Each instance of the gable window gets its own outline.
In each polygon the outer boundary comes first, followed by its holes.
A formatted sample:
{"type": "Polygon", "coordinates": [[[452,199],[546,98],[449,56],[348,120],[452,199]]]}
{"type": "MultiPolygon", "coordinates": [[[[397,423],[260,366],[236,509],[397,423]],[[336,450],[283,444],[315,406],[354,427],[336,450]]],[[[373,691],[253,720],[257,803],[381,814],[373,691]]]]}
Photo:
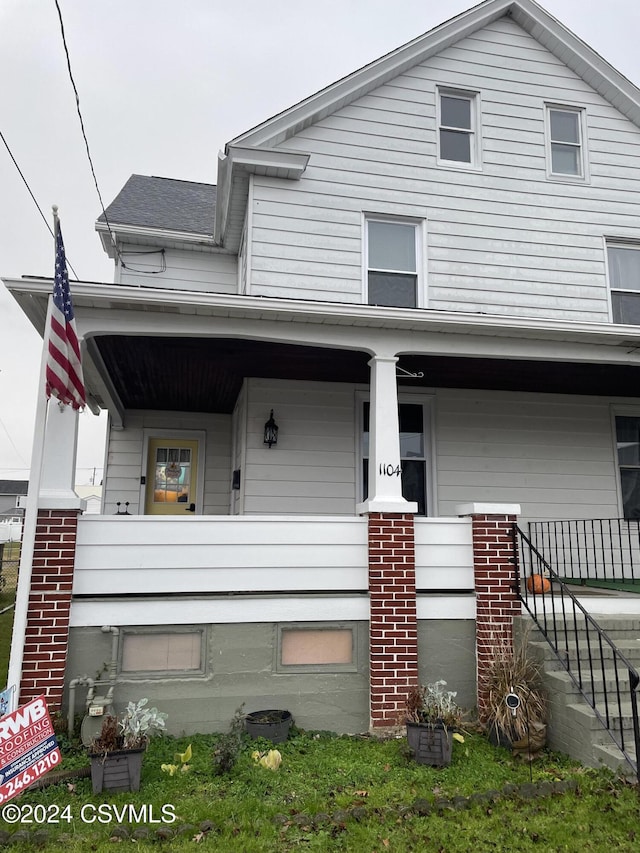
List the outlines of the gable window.
{"type": "Polygon", "coordinates": [[[632,416],[618,416],[615,418],[617,450],[620,485],[623,507],[623,514],[625,519],[640,519],[640,417],[632,416]]]}
{"type": "Polygon", "coordinates": [[[367,300],[370,305],[413,308],[417,306],[417,291],[418,277],[417,224],[403,221],[368,219],[366,223],[367,269],[367,300]]]}
{"type": "Polygon", "coordinates": [[[584,117],[584,109],[547,105],[547,151],[548,167],[550,176],[560,176],[569,178],[584,179],[586,172],[585,166],[584,135],[583,121],[584,117]]]}
{"type": "Polygon", "coordinates": [[[609,283],[611,292],[612,318],[614,323],[634,325],[640,325],[640,245],[636,246],[607,244],[607,255],[609,283]]]}
{"type": "Polygon", "coordinates": [[[438,162],[445,164],[454,164],[460,166],[477,167],[479,163],[478,94],[450,89],[439,89],[438,94],[438,162]]]}

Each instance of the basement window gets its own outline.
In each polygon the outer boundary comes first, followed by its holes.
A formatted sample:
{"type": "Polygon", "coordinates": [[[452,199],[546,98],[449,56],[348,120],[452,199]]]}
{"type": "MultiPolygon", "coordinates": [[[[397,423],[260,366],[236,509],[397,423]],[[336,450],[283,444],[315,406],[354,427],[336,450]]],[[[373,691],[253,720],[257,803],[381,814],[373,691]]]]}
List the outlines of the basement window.
{"type": "Polygon", "coordinates": [[[357,665],[355,643],[355,632],[352,627],[336,626],[319,627],[315,625],[308,627],[303,627],[297,626],[279,626],[277,671],[282,672],[304,672],[308,671],[353,672],[357,671],[357,665]]]}
{"type": "Polygon", "coordinates": [[[160,675],[192,673],[196,674],[203,673],[203,656],[204,629],[183,631],[124,631],[121,635],[120,673],[151,673],[160,675]]]}

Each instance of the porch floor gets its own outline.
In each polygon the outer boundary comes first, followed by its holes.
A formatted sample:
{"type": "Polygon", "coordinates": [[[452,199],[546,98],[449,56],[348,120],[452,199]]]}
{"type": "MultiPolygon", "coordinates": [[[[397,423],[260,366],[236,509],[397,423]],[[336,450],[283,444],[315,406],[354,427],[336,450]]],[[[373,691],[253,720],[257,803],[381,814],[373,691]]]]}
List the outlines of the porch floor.
{"type": "Polygon", "coordinates": [[[578,595],[588,594],[593,590],[597,590],[598,592],[607,591],[611,593],[622,593],[632,595],[640,595],[640,581],[609,580],[589,579],[584,582],[576,579],[568,578],[563,578],[564,583],[573,587],[573,592],[578,595]]]}

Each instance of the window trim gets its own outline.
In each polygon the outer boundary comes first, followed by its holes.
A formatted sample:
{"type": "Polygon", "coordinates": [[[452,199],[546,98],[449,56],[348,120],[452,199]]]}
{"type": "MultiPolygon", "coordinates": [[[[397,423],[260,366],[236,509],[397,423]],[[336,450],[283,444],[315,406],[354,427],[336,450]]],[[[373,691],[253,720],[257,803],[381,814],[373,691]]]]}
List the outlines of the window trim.
{"type": "Polygon", "coordinates": [[[607,286],[607,290],[610,322],[617,325],[636,325],[632,324],[619,322],[614,318],[614,294],[621,293],[635,294],[640,302],[640,289],[613,287],[610,270],[609,250],[619,248],[637,251],[640,258],[640,242],[626,239],[610,238],[605,237],[604,243],[605,249],[605,271],[607,286]]]}
{"type": "MultiPolygon", "coordinates": [[[[369,305],[369,271],[383,271],[376,268],[369,268],[369,222],[375,222],[413,226],[415,242],[416,290],[415,306],[411,308],[404,307],[404,310],[413,310],[425,307],[426,303],[425,294],[425,286],[426,276],[424,268],[424,248],[426,244],[425,229],[425,220],[418,217],[369,213],[364,213],[362,225],[362,242],[363,250],[362,254],[363,268],[362,298],[365,305],[369,305]]],[[[408,271],[394,270],[384,270],[383,272],[408,274],[408,271]]],[[[395,308],[400,308],[404,306],[383,306],[373,305],[370,307],[379,307],[384,309],[395,308]]]]}
{"type": "MultiPolygon", "coordinates": [[[[620,417],[630,417],[640,420],[640,407],[636,406],[613,405],[610,407],[611,425],[611,437],[616,483],[616,491],[618,507],[618,517],[626,522],[630,521],[637,523],[638,519],[629,519],[625,518],[624,509],[624,502],[622,490],[622,479],[620,474],[622,467],[619,460],[618,451],[617,419],[620,417]]],[[[633,466],[623,466],[628,469],[633,466]]]]}
{"type": "Polygon", "coordinates": [[[274,650],[274,672],[280,674],[313,673],[356,673],[360,671],[359,650],[359,639],[360,631],[359,624],[355,622],[288,622],[277,624],[277,638],[274,650]],[[287,631],[311,631],[325,630],[330,631],[350,631],[352,639],[352,659],[351,663],[303,664],[282,664],[282,634],[287,631]]]}
{"type": "Polygon", "coordinates": [[[458,169],[468,171],[482,171],[482,157],[481,108],[480,93],[476,91],[445,86],[436,86],[436,159],[437,165],[446,168],[458,169]],[[470,144],[470,162],[450,160],[441,156],[440,132],[444,129],[453,129],[459,132],[465,132],[459,128],[452,128],[442,125],[441,116],[441,100],[443,96],[456,98],[469,101],[470,105],[470,128],[468,132],[471,139],[470,144]]]}
{"type": "MultiPolygon", "coordinates": [[[[588,183],[590,179],[587,141],[586,107],[557,103],[545,102],[544,106],[546,171],[548,180],[573,183],[588,183]],[[553,171],[551,127],[551,111],[577,114],[578,118],[579,143],[575,146],[579,151],[579,174],[573,174],[553,171]]],[[[562,143],[561,144],[571,145],[571,143],[562,143]]]]}

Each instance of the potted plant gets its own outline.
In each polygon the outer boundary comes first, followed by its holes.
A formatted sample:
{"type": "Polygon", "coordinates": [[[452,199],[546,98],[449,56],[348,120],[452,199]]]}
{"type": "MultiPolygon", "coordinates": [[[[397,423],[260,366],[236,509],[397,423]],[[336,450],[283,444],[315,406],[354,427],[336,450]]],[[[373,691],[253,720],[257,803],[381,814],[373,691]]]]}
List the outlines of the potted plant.
{"type": "Polygon", "coordinates": [[[446,766],[451,762],[453,737],[461,725],[464,713],[455,701],[456,692],[444,690],[446,683],[443,679],[435,682],[411,687],[407,696],[405,721],[409,748],[416,762],[433,766],[446,766]]]}
{"type": "Polygon", "coordinates": [[[532,759],[546,744],[547,705],[541,677],[541,667],[528,651],[527,637],[523,636],[516,644],[505,638],[498,639],[493,660],[487,667],[481,681],[481,687],[485,697],[485,720],[490,740],[495,744],[513,749],[514,753],[532,759]]]}
{"type": "Polygon", "coordinates": [[[109,715],[104,718],[100,734],[90,745],[91,772],[93,793],[99,793],[103,790],[118,791],[139,791],[142,757],[150,737],[164,731],[167,715],[154,708],[147,708],[148,699],[144,698],[137,703],[129,702],[125,711],[119,718],[109,715]]]}
{"type": "Polygon", "coordinates": [[[249,713],[245,718],[245,726],[247,733],[254,738],[263,737],[269,740],[273,743],[280,743],[286,741],[288,737],[290,727],[293,721],[291,713],[287,710],[263,710],[249,713]]]}

